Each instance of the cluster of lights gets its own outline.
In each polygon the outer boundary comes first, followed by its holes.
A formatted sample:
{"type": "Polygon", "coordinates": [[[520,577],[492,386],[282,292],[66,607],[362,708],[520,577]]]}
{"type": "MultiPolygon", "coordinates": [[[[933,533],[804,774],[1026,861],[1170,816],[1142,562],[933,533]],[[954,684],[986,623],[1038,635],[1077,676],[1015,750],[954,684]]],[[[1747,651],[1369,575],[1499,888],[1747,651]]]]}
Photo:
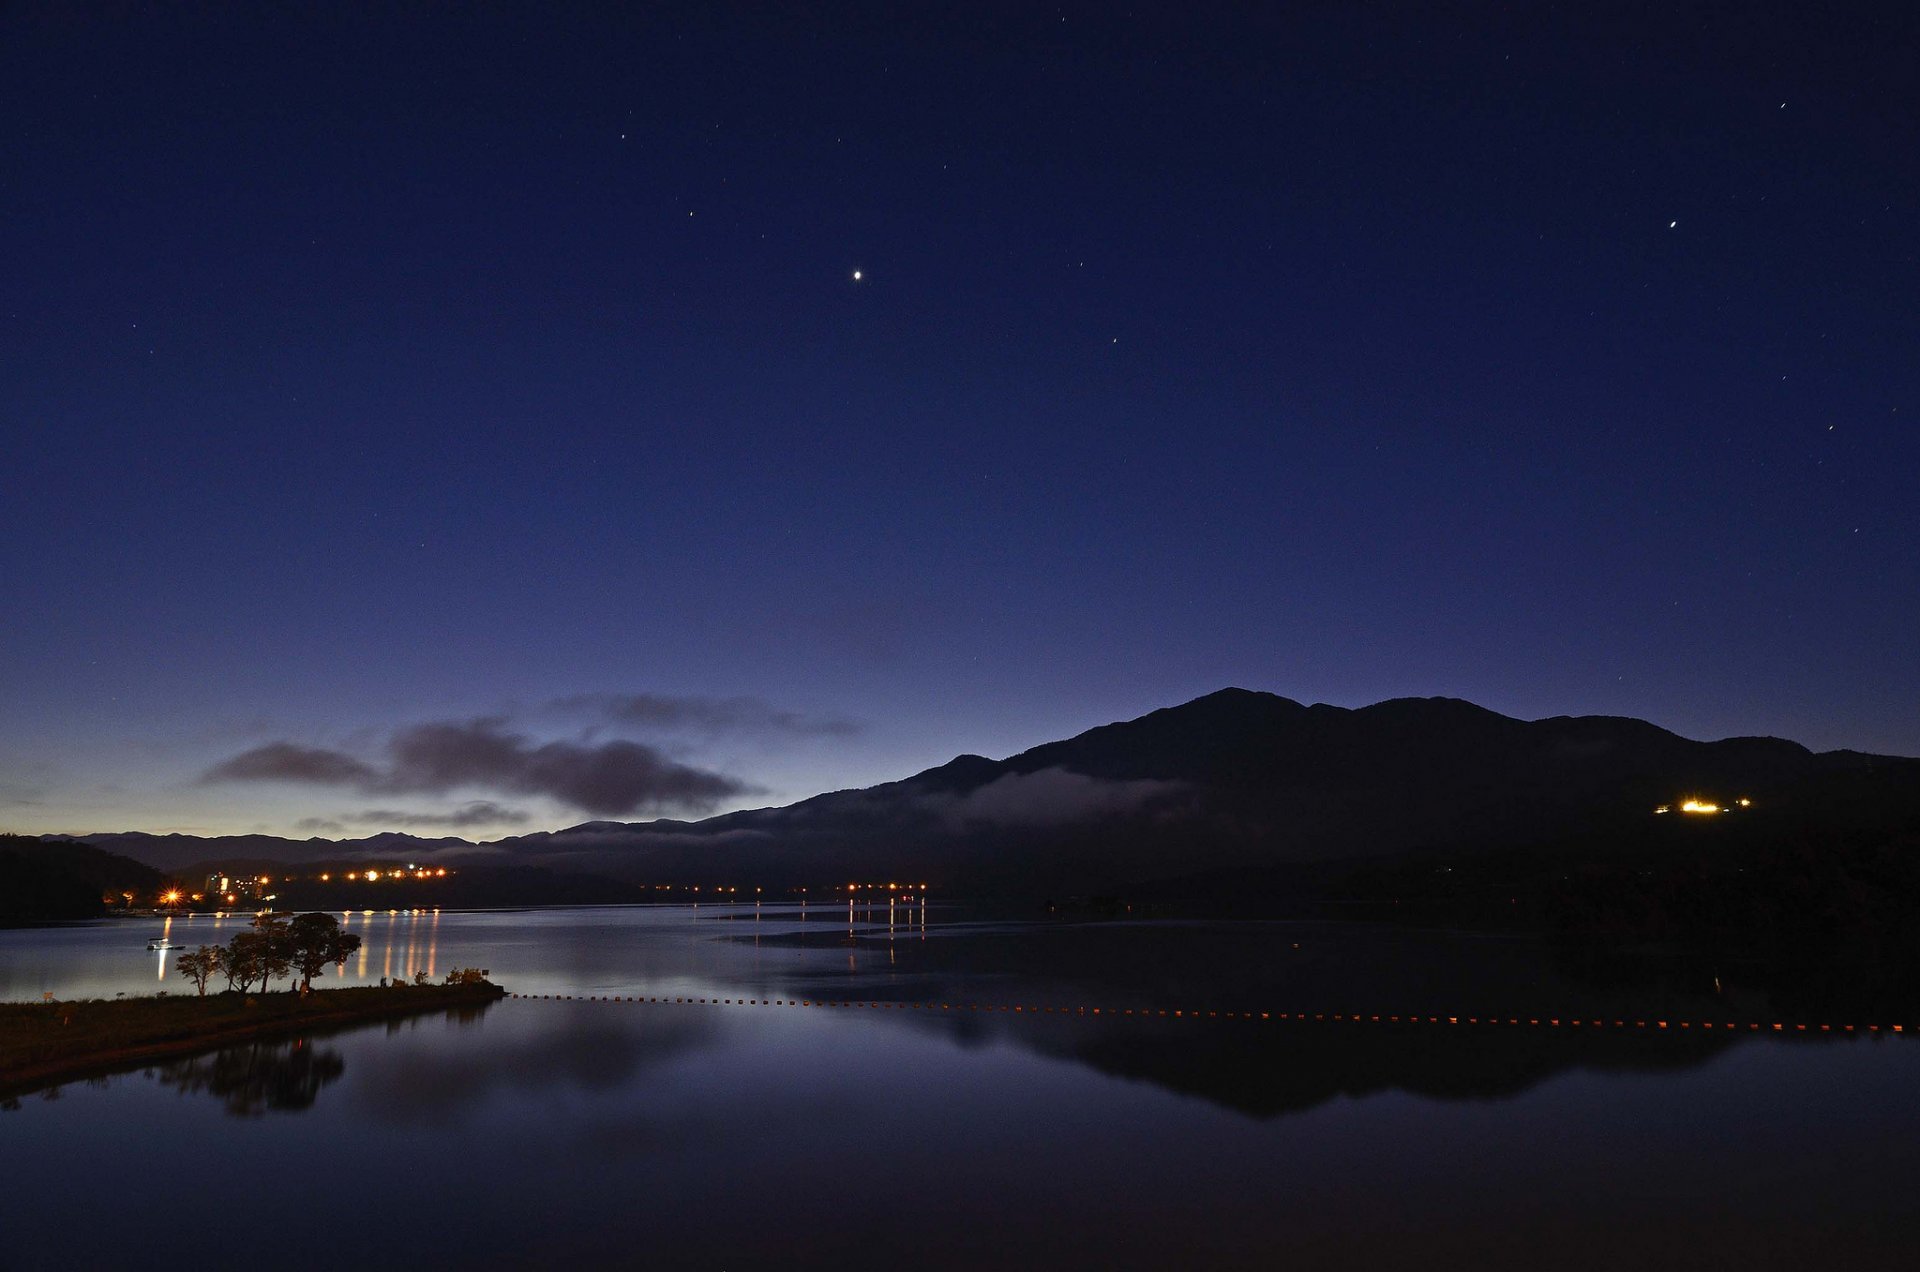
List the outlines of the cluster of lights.
{"type": "MultiPolygon", "coordinates": [[[[1728,811],[1734,807],[1745,809],[1753,806],[1750,798],[1741,797],[1731,805],[1722,805],[1712,801],[1695,798],[1684,799],[1677,807],[1680,813],[1694,815],[1713,815],[1728,811]]],[[[1655,814],[1667,814],[1675,810],[1673,805],[1661,804],[1654,809],[1655,814]]]]}
{"type": "MultiPolygon", "coordinates": [[[[689,893],[705,893],[719,895],[734,895],[744,891],[756,896],[764,895],[766,889],[760,885],[749,888],[732,885],[693,885],[659,883],[638,885],[657,892],[668,893],[677,891],[689,893]]],[[[775,891],[793,895],[804,894],[809,890],[805,887],[789,887],[775,891]]]]}
{"type": "MultiPolygon", "coordinates": [[[[749,888],[733,885],[687,885],[659,883],[646,886],[657,892],[676,892],[729,896],[746,892],[758,896],[764,894],[765,888],[758,886],[749,888]]],[[[846,893],[870,892],[921,893],[928,891],[928,883],[851,883],[843,886],[846,893]]],[[[792,895],[804,895],[810,891],[807,887],[797,886],[776,890],[792,895]]],[[[842,885],[833,885],[832,892],[843,891],[842,885]]]]}
{"type": "MultiPolygon", "coordinates": [[[[363,871],[347,871],[343,877],[350,881],[359,880],[369,882],[376,882],[384,878],[389,880],[445,878],[449,873],[446,868],[431,869],[420,867],[409,866],[404,868],[391,868],[384,871],[374,868],[363,871]]],[[[330,881],[331,875],[324,873],[319,876],[321,882],[330,881]]]]}

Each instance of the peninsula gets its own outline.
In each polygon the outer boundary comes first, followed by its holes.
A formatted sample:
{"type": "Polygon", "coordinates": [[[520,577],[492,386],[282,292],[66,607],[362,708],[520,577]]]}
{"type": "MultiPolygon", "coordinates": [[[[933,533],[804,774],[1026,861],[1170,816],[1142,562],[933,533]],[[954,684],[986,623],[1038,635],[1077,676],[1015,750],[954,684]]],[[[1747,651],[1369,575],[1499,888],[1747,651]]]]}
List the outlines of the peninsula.
{"type": "Polygon", "coordinates": [[[252,994],[229,992],[204,996],[158,996],[123,999],[0,1004],[0,1099],[63,1081],[236,1043],[295,1036],[318,1030],[332,1030],[367,1021],[489,1005],[506,995],[503,988],[479,977],[444,984],[341,988],[299,993],[252,994]]]}

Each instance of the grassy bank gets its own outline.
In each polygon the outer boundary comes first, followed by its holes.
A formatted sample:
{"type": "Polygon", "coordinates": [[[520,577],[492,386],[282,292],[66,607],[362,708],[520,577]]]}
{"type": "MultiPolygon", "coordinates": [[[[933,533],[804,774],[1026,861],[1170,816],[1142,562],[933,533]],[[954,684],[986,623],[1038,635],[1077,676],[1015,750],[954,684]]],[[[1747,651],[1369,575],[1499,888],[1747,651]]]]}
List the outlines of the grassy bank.
{"type": "Polygon", "coordinates": [[[45,1003],[0,1003],[0,1094],[13,1093],[105,1070],[215,1048],[230,1043],[301,1034],[310,1030],[494,1002],[505,994],[499,986],[484,982],[478,984],[339,988],[315,991],[305,996],[289,992],[243,995],[238,993],[45,1003]]]}

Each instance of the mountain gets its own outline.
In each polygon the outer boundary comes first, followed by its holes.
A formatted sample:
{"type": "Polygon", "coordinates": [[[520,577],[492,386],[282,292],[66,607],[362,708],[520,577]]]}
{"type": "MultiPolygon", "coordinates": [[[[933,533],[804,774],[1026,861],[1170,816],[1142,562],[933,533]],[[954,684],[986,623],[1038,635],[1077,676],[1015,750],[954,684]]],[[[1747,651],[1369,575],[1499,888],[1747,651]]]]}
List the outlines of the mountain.
{"type": "Polygon", "coordinates": [[[271,840],[281,848],[265,853],[255,836],[147,844],[130,835],[86,837],[143,859],[223,856],[394,856],[540,864],[638,882],[790,886],[893,879],[977,892],[1048,894],[1292,886],[1332,861],[1439,860],[1452,854],[1532,850],[1579,858],[1656,846],[1678,835],[1799,835],[1920,828],[1920,760],[1808,749],[1774,737],[1694,742],[1641,720],[1570,716],[1525,722],[1449,697],[1396,699],[1358,709],[1299,703],[1273,694],[1227,689],[998,760],[968,754],[900,781],[696,821],[596,822],[500,840],[481,849],[462,840],[383,836],[353,842],[271,840]],[[1652,813],[1690,796],[1753,803],[1711,819],[1652,813]]]}
{"type": "Polygon", "coordinates": [[[0,924],[97,917],[105,912],[102,895],[130,891],[149,896],[163,881],[159,872],[137,861],[84,844],[62,840],[0,835],[0,924]]]}
{"type": "Polygon", "coordinates": [[[1270,872],[1320,862],[1545,845],[1593,847],[1671,831],[1679,816],[1656,821],[1652,809],[1695,795],[1755,801],[1737,816],[1768,828],[1911,825],[1920,820],[1920,761],[1843,752],[1815,754],[1795,743],[1766,737],[1696,743],[1642,721],[1608,716],[1519,721],[1454,698],[1397,699],[1358,709],[1303,704],[1271,694],[1229,689],[996,761],[969,754],[898,782],[693,822],[597,823],[503,841],[516,852],[581,863],[595,859],[655,880],[806,882],[900,878],[974,890],[1083,893],[1270,872]]]}
{"type": "Polygon", "coordinates": [[[475,849],[473,842],[457,837],[424,838],[393,831],[345,841],[314,837],[302,840],[262,834],[207,836],[137,832],[109,832],[71,835],[42,835],[42,839],[74,840],[132,858],[159,869],[193,879],[196,866],[218,864],[228,869],[316,861],[338,857],[361,859],[419,859],[449,850],[475,849]]]}

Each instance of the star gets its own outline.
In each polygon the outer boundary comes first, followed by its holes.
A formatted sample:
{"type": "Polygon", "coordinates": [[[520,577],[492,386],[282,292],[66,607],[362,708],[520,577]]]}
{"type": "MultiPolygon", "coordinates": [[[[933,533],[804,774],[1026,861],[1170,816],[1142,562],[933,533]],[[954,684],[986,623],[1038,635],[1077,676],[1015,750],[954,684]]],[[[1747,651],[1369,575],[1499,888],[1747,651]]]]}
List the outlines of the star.
{"type": "Polygon", "coordinates": [[[858,282],[862,280],[863,276],[863,272],[856,268],[851,275],[853,281],[858,282]]]}

